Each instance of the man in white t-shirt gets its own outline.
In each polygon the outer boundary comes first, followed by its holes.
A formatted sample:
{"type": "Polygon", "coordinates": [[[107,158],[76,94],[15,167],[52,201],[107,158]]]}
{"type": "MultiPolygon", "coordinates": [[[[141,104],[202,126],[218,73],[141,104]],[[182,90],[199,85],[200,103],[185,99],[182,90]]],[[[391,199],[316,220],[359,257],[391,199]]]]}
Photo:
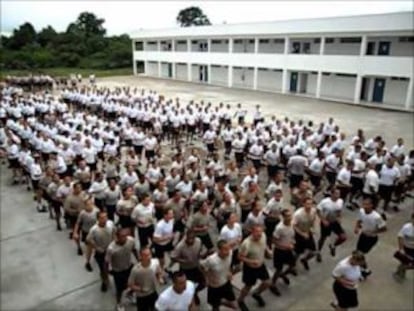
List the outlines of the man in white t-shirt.
{"type": "Polygon", "coordinates": [[[194,305],[195,284],[187,279],[184,273],[179,271],[173,273],[172,277],[173,285],[164,290],[160,295],[155,303],[155,307],[157,311],[172,311],[193,310],[195,303],[194,305]]]}
{"type": "Polygon", "coordinates": [[[398,266],[397,270],[394,274],[397,280],[401,280],[405,278],[405,274],[407,269],[414,269],[414,212],[411,215],[411,221],[403,225],[398,234],[398,257],[394,256],[400,261],[400,265],[398,266]]]}

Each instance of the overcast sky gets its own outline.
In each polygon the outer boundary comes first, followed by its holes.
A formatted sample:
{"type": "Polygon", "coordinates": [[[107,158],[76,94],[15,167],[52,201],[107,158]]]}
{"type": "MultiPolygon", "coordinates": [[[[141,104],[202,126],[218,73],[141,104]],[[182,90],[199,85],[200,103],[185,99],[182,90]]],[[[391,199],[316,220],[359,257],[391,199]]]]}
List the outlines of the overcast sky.
{"type": "Polygon", "coordinates": [[[175,19],[180,10],[189,6],[199,6],[209,18],[212,24],[253,22],[314,17],[319,17],[368,14],[403,11],[413,11],[413,1],[407,1],[281,1],[149,1],[64,1],[60,0],[48,1],[40,1],[0,0],[1,10],[1,31],[5,34],[9,33],[24,22],[31,22],[37,31],[50,24],[58,31],[64,31],[69,23],[75,21],[79,14],[84,11],[92,12],[100,18],[105,18],[105,27],[109,35],[128,33],[141,29],[177,27],[175,19]]]}

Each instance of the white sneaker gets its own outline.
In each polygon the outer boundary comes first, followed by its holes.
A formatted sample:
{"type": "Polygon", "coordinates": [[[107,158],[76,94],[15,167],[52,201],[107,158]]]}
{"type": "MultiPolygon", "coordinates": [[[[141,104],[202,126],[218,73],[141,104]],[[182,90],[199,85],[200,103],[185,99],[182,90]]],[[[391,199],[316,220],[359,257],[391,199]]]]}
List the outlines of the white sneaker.
{"type": "Polygon", "coordinates": [[[118,304],[116,307],[116,310],[119,311],[125,311],[125,307],[122,305],[118,304]]]}

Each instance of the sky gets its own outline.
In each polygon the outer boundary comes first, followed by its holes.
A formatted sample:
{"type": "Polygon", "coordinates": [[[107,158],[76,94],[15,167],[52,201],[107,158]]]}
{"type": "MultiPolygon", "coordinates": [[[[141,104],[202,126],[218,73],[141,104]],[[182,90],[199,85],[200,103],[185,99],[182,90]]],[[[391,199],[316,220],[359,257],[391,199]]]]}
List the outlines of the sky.
{"type": "Polygon", "coordinates": [[[1,33],[6,35],[25,22],[30,22],[38,32],[49,24],[58,31],[65,31],[69,23],[75,21],[80,13],[84,11],[93,12],[97,17],[105,19],[105,26],[108,35],[128,34],[141,29],[168,28],[177,27],[176,16],[181,9],[191,6],[197,6],[201,8],[213,24],[255,22],[305,18],[369,14],[404,11],[413,11],[413,1],[360,1],[356,0],[340,1],[220,1],[141,1],[134,0],[126,1],[73,1],[55,0],[51,1],[33,0],[29,1],[19,0],[0,0],[1,18],[1,33]]]}

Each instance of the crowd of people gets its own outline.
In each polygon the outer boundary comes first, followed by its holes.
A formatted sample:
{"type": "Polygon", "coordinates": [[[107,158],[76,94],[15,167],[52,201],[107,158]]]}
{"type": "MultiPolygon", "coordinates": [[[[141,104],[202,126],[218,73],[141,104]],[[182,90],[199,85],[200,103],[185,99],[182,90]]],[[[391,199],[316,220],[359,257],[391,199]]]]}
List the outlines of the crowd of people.
{"type": "MultiPolygon", "coordinates": [[[[235,107],[221,103],[216,106],[204,101],[183,103],[179,99],[167,100],[154,91],[127,87],[114,89],[83,86],[65,88],[56,93],[25,92],[10,84],[1,91],[0,114],[0,141],[3,160],[8,160],[13,185],[26,187],[34,192],[34,211],[48,214],[56,223],[56,229],[62,232],[64,223],[80,257],[85,254],[85,270],[93,272],[92,255],[100,272],[102,292],[107,291],[112,275],[116,291],[116,308],[123,311],[125,297],[135,297],[138,311],[170,311],[195,310],[200,304],[200,292],[207,289],[207,303],[216,311],[223,305],[232,309],[249,310],[244,298],[250,294],[262,308],[266,303],[261,294],[268,289],[276,296],[282,296],[280,281],[289,286],[291,278],[311,268],[311,259],[323,262],[322,251],[327,241],[331,257],[352,232],[359,235],[355,251],[339,262],[333,271],[335,300],[331,305],[338,311],[358,306],[357,284],[372,273],[367,264],[367,255],[377,243],[380,235],[387,230],[387,215],[398,212],[405,200],[410,200],[414,187],[414,150],[405,149],[403,137],[388,146],[381,136],[366,137],[362,128],[349,140],[332,118],[319,124],[286,118],[264,117],[260,107],[256,107],[251,123],[247,123],[247,112],[240,103],[235,107]],[[355,227],[345,229],[341,220],[345,208],[355,215],[355,227]],[[231,278],[241,272],[243,286],[237,296],[231,278]],[[268,259],[273,259],[274,273],[270,276],[268,259]],[[159,285],[170,285],[161,291],[159,285]]],[[[414,267],[414,215],[398,234],[398,249],[394,255],[400,263],[394,277],[404,280],[406,270],[414,267]]]]}

